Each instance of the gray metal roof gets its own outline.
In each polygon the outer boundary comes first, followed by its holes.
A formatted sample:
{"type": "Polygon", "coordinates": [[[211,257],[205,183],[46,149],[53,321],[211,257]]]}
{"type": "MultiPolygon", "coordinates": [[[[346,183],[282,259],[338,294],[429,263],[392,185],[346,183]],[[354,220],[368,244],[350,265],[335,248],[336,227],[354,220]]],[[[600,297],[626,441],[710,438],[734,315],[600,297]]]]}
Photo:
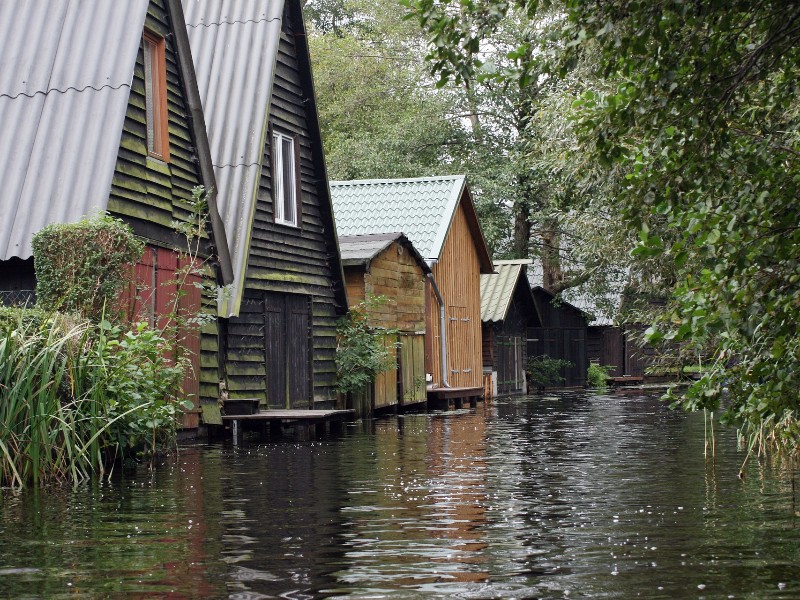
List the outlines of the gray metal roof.
{"type": "Polygon", "coordinates": [[[26,258],[30,256],[32,235],[48,224],[75,221],[106,208],[147,8],[148,0],[113,2],[106,0],[26,0],[20,2],[4,1],[0,9],[0,211],[0,261],[15,256],[26,258]]]}
{"type": "Polygon", "coordinates": [[[430,269],[426,262],[413,245],[403,233],[385,233],[379,234],[347,236],[339,236],[339,245],[343,266],[364,266],[368,271],[370,262],[393,243],[397,242],[408,248],[424,272],[429,273],[430,269]]]}
{"type": "Polygon", "coordinates": [[[280,37],[284,0],[245,1],[235,0],[182,0],[191,49],[206,123],[218,189],[217,203],[227,234],[234,275],[232,302],[223,316],[235,315],[243,291],[264,145],[267,128],[271,94],[280,37]]]}
{"type": "Polygon", "coordinates": [[[494,260],[495,273],[480,275],[481,318],[482,322],[500,322],[506,319],[518,281],[522,277],[525,285],[529,285],[524,277],[525,267],[533,262],[529,258],[519,260],[494,260]]]}

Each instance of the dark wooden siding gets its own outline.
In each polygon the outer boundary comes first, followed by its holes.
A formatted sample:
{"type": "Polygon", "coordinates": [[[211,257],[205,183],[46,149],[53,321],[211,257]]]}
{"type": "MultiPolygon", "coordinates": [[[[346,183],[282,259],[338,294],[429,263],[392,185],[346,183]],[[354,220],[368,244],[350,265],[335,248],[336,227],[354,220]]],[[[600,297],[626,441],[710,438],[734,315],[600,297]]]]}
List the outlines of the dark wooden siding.
{"type": "Polygon", "coordinates": [[[529,292],[525,287],[529,284],[522,276],[516,286],[512,298],[512,302],[505,320],[499,323],[494,323],[486,329],[490,330],[491,338],[491,345],[492,369],[497,372],[497,390],[499,394],[509,394],[521,392],[523,388],[520,368],[524,369],[528,353],[527,346],[528,328],[539,325],[539,321],[534,303],[529,292]]]}
{"type": "MultiPolygon", "coordinates": [[[[307,114],[306,92],[303,87],[294,36],[293,18],[284,18],[271,101],[270,128],[295,137],[300,161],[301,211],[299,228],[275,224],[272,197],[272,170],[271,139],[266,139],[247,269],[246,297],[257,297],[258,293],[269,292],[296,295],[310,301],[310,353],[312,366],[308,384],[312,385],[314,402],[334,402],[336,330],[335,325],[342,308],[335,305],[334,286],[344,285],[331,267],[331,258],[337,251],[333,231],[325,228],[320,203],[325,200],[318,195],[318,184],[325,179],[324,169],[314,158],[309,128],[316,116],[307,114]]],[[[240,324],[247,325],[244,310],[242,316],[230,319],[226,371],[232,393],[238,396],[264,397],[253,386],[255,378],[267,376],[252,361],[238,355],[240,343],[236,338],[240,324]]],[[[283,368],[276,364],[266,368],[283,368]]],[[[293,393],[303,392],[299,387],[293,393]]]]}
{"type": "MultiPolygon", "coordinates": [[[[174,231],[171,222],[188,218],[186,202],[191,196],[192,189],[202,183],[184,92],[183,81],[179,71],[174,39],[170,34],[172,26],[164,0],[150,0],[145,28],[165,38],[169,127],[170,159],[167,163],[148,157],[146,138],[143,51],[139,49],[109,200],[108,209],[111,214],[120,217],[132,226],[135,232],[154,246],[168,248],[180,247],[183,241],[174,231]]],[[[200,347],[200,398],[215,402],[218,395],[219,366],[218,351],[218,328],[216,320],[203,326],[200,347]]],[[[211,292],[206,292],[202,299],[203,310],[216,315],[216,300],[211,292]]]]}
{"type": "Polygon", "coordinates": [[[612,376],[621,376],[624,372],[624,358],[625,344],[622,329],[618,327],[608,326],[589,326],[587,337],[587,351],[588,361],[614,368],[608,373],[612,376]]]}
{"type": "Polygon", "coordinates": [[[553,296],[544,290],[538,288],[533,290],[534,299],[541,319],[542,327],[528,329],[528,356],[539,356],[544,355],[557,359],[565,359],[573,365],[564,369],[562,374],[565,386],[584,386],[586,382],[586,372],[588,368],[587,347],[587,324],[583,313],[570,305],[553,300],[553,296]]]}

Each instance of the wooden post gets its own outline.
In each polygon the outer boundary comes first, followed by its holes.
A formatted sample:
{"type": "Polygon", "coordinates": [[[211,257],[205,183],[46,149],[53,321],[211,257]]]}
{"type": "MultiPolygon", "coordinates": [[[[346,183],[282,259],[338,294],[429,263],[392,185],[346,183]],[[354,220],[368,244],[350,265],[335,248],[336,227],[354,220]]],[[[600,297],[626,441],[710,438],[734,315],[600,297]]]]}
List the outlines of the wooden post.
{"type": "Polygon", "coordinates": [[[238,438],[239,436],[239,421],[240,420],[236,419],[232,421],[232,436],[233,446],[237,446],[239,442],[238,438]]]}

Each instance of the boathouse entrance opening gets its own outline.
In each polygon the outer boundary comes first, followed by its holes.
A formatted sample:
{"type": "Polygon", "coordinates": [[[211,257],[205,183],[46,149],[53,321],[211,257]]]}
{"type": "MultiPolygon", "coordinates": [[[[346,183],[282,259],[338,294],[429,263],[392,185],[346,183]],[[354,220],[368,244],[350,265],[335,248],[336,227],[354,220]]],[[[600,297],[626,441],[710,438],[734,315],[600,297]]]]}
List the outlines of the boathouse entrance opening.
{"type": "Polygon", "coordinates": [[[258,398],[261,404],[274,408],[310,408],[312,395],[311,342],[311,299],[308,295],[268,292],[248,292],[243,299],[239,316],[231,318],[227,326],[226,371],[228,386],[233,398],[258,398]]]}
{"type": "Polygon", "coordinates": [[[264,293],[264,338],[267,402],[271,408],[309,408],[311,395],[310,326],[310,298],[304,295],[271,293],[264,293]]]}

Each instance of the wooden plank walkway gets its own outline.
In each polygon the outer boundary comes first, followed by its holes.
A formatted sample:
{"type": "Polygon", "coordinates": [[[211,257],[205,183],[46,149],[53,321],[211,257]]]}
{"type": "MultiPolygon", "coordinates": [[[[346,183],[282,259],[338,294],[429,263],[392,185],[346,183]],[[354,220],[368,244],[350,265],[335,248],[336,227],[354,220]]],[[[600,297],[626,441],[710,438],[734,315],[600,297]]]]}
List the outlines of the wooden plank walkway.
{"type": "Polygon", "coordinates": [[[254,414],[232,415],[222,415],[223,421],[243,420],[254,421],[252,420],[269,421],[282,420],[291,421],[298,420],[314,422],[337,420],[342,420],[354,414],[354,411],[349,409],[325,410],[299,409],[266,409],[254,414]]]}
{"type": "Polygon", "coordinates": [[[438,409],[448,409],[452,401],[455,408],[462,408],[465,401],[471,406],[475,406],[478,400],[482,398],[484,391],[482,387],[440,387],[435,388],[428,388],[427,392],[429,408],[438,409]]]}
{"type": "Polygon", "coordinates": [[[324,427],[329,423],[331,428],[340,427],[343,422],[353,417],[354,411],[350,409],[326,410],[298,409],[265,409],[253,414],[231,415],[222,415],[222,421],[231,423],[231,429],[234,445],[238,444],[241,429],[243,422],[254,422],[269,423],[273,432],[280,434],[282,424],[286,423],[301,427],[324,427]]]}
{"type": "Polygon", "coordinates": [[[610,377],[606,381],[613,387],[640,385],[643,383],[643,376],[638,376],[624,375],[626,376],[610,377]]]}

